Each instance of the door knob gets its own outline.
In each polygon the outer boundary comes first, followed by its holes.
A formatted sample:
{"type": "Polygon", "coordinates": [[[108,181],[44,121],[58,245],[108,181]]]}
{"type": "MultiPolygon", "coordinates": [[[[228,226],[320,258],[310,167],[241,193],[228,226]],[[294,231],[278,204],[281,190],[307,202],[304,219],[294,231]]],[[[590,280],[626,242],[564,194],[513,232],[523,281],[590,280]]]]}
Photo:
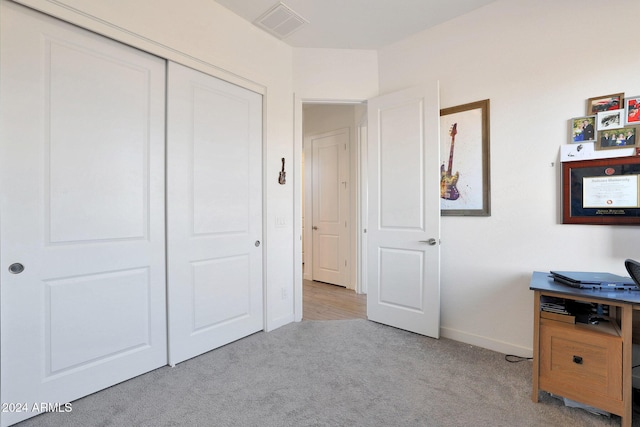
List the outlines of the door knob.
{"type": "Polygon", "coordinates": [[[255,246],[258,247],[260,246],[261,242],[258,240],[255,241],[255,246]]]}
{"type": "Polygon", "coordinates": [[[423,243],[433,246],[437,244],[437,240],[435,238],[431,238],[427,240],[422,240],[418,242],[423,243]]]}
{"type": "Polygon", "coordinates": [[[312,229],[314,230],[318,230],[318,227],[317,226],[313,226],[312,229]]]}
{"type": "Polygon", "coordinates": [[[14,263],[9,266],[9,272],[13,274],[19,274],[24,271],[24,266],[20,263],[14,263]]]}

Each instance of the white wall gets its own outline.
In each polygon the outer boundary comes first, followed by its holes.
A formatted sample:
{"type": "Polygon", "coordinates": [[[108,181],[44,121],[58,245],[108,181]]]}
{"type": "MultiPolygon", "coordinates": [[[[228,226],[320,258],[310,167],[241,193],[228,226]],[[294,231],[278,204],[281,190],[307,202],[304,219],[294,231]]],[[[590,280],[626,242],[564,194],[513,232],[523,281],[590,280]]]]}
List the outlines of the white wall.
{"type": "Polygon", "coordinates": [[[624,258],[640,258],[640,226],[561,225],[559,146],[568,142],[568,120],[585,114],[587,98],[621,92],[631,96],[640,94],[640,57],[636,51],[640,2],[633,0],[538,0],[500,0],[480,9],[409,38],[379,51],[380,94],[435,80],[440,80],[442,108],[490,98],[491,186],[491,217],[442,217],[442,238],[441,324],[443,336],[505,352],[530,356],[533,337],[533,292],[528,289],[531,272],[553,269],[607,271],[625,275],[624,258]]]}
{"type": "Polygon", "coordinates": [[[306,100],[353,100],[362,101],[377,95],[378,91],[378,83],[377,52],[372,50],[328,49],[294,48],[293,52],[294,90],[296,95],[306,100]]]}
{"type": "Polygon", "coordinates": [[[293,184],[279,185],[277,179],[283,157],[291,160],[293,156],[293,104],[292,49],[211,0],[191,0],[180,2],[164,0],[20,0],[21,3],[136,47],[200,70],[264,94],[264,177],[265,225],[264,229],[265,257],[264,271],[267,288],[267,329],[273,329],[294,320],[293,217],[293,184]],[[280,224],[276,228],[276,217],[280,224]]]}

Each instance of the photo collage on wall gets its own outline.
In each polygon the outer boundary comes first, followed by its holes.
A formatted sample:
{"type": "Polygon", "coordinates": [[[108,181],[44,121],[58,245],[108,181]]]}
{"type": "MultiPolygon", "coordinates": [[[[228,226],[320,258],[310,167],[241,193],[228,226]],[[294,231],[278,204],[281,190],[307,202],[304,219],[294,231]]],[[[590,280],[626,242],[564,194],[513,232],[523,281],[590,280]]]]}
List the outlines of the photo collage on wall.
{"type": "Polygon", "coordinates": [[[623,93],[596,97],[587,99],[586,115],[569,119],[569,143],[561,145],[563,212],[563,224],[640,224],[640,146],[638,142],[640,125],[640,96],[625,97],[623,93]]]}
{"type": "MultiPolygon", "coordinates": [[[[605,150],[637,147],[638,128],[640,124],[640,95],[625,98],[623,93],[609,95],[590,98],[587,101],[586,116],[572,118],[570,122],[570,143],[576,144],[593,143],[594,150],[605,150]]],[[[634,150],[632,154],[637,155],[639,150],[634,150]]]]}

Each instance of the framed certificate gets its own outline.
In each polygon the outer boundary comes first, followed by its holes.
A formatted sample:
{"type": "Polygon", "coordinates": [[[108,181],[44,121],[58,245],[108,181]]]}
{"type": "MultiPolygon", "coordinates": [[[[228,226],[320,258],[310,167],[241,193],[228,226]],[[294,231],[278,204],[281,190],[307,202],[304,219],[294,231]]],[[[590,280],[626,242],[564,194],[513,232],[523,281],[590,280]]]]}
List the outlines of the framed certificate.
{"type": "Polygon", "coordinates": [[[563,224],[640,224],[640,157],[623,157],[580,161],[563,163],[563,224]]]}

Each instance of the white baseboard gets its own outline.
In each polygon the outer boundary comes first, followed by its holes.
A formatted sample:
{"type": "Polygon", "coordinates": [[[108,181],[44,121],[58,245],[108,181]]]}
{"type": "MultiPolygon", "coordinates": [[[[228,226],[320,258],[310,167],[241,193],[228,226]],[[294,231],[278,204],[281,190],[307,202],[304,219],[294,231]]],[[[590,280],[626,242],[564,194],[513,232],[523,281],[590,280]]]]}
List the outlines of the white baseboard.
{"type": "Polygon", "coordinates": [[[295,321],[293,313],[291,313],[284,316],[274,319],[265,326],[265,332],[270,332],[287,324],[291,323],[295,321]]]}
{"type": "Polygon", "coordinates": [[[483,336],[472,334],[449,328],[440,327],[440,333],[442,337],[484,348],[501,353],[514,355],[522,357],[532,357],[533,353],[532,347],[524,347],[505,342],[500,341],[483,336]]]}

